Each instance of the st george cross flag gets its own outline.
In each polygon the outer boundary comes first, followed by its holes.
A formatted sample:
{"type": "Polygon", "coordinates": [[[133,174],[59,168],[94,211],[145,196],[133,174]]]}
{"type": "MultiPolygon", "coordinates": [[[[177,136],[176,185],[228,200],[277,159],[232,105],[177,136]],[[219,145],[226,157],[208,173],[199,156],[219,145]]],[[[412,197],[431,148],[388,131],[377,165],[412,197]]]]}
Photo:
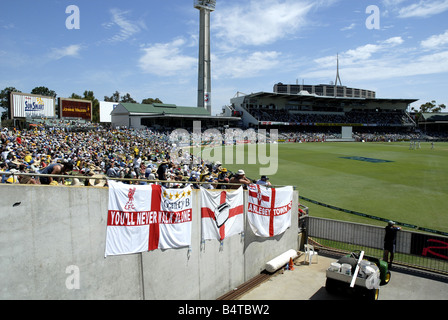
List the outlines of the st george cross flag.
{"type": "Polygon", "coordinates": [[[130,185],[119,182],[109,181],[109,194],[105,256],[112,255],[129,254],[159,249],[177,248],[190,245],[191,239],[192,199],[190,187],[182,189],[166,189],[158,185],[130,185]]]}
{"type": "Polygon", "coordinates": [[[232,192],[224,190],[216,190],[210,191],[201,187],[201,203],[202,240],[207,240],[216,239],[221,241],[225,238],[243,232],[244,228],[244,223],[243,214],[244,210],[243,201],[243,188],[241,187],[237,190],[232,192]]]}
{"type": "Polygon", "coordinates": [[[262,237],[272,237],[280,234],[286,231],[291,225],[291,212],[293,193],[293,187],[291,186],[276,188],[268,188],[262,185],[252,184],[248,186],[248,221],[255,235],[262,237]]]}

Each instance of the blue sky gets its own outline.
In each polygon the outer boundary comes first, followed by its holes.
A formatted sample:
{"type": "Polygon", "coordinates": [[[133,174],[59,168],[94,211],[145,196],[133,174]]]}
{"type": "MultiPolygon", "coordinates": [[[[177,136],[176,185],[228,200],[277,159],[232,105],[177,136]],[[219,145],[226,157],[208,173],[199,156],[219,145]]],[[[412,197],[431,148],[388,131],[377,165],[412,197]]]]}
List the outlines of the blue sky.
{"type": "MultiPolygon", "coordinates": [[[[237,92],[249,93],[263,91],[272,92],[275,82],[291,83],[320,84],[335,81],[336,71],[336,55],[339,54],[341,84],[352,87],[376,90],[378,98],[411,98],[420,99],[413,107],[432,100],[448,105],[448,0],[245,0],[217,0],[216,10],[211,14],[212,54],[212,114],[219,113],[237,92]],[[365,10],[372,5],[378,7],[379,29],[366,27],[366,22],[375,12],[365,10]]],[[[145,98],[159,98],[165,103],[172,103],[181,106],[195,106],[197,102],[197,76],[199,13],[193,6],[193,0],[175,0],[171,1],[137,0],[125,1],[107,0],[58,0],[21,1],[3,1],[0,12],[0,89],[11,86],[28,93],[36,86],[45,86],[57,93],[59,97],[67,97],[74,93],[81,94],[90,89],[100,101],[118,91],[123,95],[128,93],[139,102],[145,98]],[[66,21],[70,16],[65,9],[70,5],[77,5],[80,13],[80,29],[66,29],[66,21]]]]}

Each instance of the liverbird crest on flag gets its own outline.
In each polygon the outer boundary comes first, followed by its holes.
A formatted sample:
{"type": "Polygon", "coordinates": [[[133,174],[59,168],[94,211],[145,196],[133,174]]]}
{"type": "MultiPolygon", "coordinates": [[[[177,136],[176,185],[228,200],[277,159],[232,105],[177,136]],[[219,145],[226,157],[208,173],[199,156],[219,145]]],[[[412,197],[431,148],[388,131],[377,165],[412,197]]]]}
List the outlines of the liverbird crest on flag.
{"type": "Polygon", "coordinates": [[[192,198],[191,188],[187,187],[183,189],[167,189],[159,185],[143,185],[133,186],[109,180],[109,196],[106,243],[106,250],[105,255],[115,255],[136,253],[160,249],[180,248],[190,246],[191,242],[192,198]]]}
{"type": "Polygon", "coordinates": [[[136,190],[135,186],[134,188],[130,188],[128,194],[128,200],[124,208],[126,209],[124,210],[135,210],[134,201],[134,195],[136,190]]]}

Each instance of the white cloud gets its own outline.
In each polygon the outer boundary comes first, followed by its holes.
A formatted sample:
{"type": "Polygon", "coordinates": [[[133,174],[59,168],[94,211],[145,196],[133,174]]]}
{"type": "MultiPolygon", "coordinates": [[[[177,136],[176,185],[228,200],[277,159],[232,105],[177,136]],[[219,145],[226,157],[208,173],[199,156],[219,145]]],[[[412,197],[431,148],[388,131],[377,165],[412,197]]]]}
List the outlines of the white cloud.
{"type": "Polygon", "coordinates": [[[197,57],[191,57],[182,54],[182,47],[184,47],[186,42],[184,39],[179,38],[169,43],[158,43],[142,49],[144,53],[139,61],[139,65],[143,72],[163,76],[171,76],[179,73],[190,72],[197,66],[197,57]]]}
{"type": "Polygon", "coordinates": [[[448,9],[448,0],[435,0],[437,1],[420,0],[419,2],[402,8],[399,11],[399,17],[402,18],[418,17],[422,17],[426,18],[434,15],[442,13],[448,9]]]}
{"type": "Polygon", "coordinates": [[[115,27],[116,26],[120,27],[118,33],[111,37],[108,41],[113,42],[118,42],[126,40],[130,38],[134,35],[138,33],[143,29],[146,29],[146,26],[143,21],[132,21],[126,17],[131,13],[128,11],[123,11],[115,8],[110,10],[112,17],[112,21],[108,23],[103,24],[103,28],[104,27],[108,29],[115,27]]]}
{"type": "MultiPolygon", "coordinates": [[[[395,47],[402,44],[405,41],[400,37],[393,37],[382,41],[380,41],[375,44],[367,44],[363,46],[358,47],[339,54],[341,65],[349,65],[361,62],[369,59],[376,53],[380,53],[395,47]]],[[[335,67],[336,59],[333,55],[321,58],[315,59],[316,64],[325,67],[335,67]]]]}
{"type": "Polygon", "coordinates": [[[373,54],[382,51],[386,50],[401,44],[405,41],[400,37],[394,37],[388,39],[384,41],[381,41],[376,44],[369,44],[357,48],[352,50],[348,50],[343,56],[343,58],[349,59],[353,61],[369,59],[373,54]]]}
{"type": "Polygon", "coordinates": [[[225,42],[220,45],[232,47],[244,45],[262,45],[269,44],[295,33],[302,26],[306,24],[306,15],[315,4],[310,1],[286,0],[287,1],[271,0],[250,0],[231,7],[224,7],[214,13],[213,22],[213,33],[215,33],[217,38],[225,42]]]}
{"type": "Polygon", "coordinates": [[[448,72],[448,51],[439,53],[424,55],[414,60],[396,59],[383,61],[379,60],[366,67],[353,70],[353,74],[358,80],[379,79],[385,79],[401,77],[409,77],[423,75],[436,74],[448,72]]]}
{"type": "Polygon", "coordinates": [[[74,45],[71,45],[66,47],[60,48],[53,48],[50,53],[49,56],[51,59],[58,60],[65,57],[78,57],[79,53],[82,48],[82,46],[78,44],[74,45]]]}
{"type": "Polygon", "coordinates": [[[448,44],[448,29],[445,33],[437,35],[434,35],[425,40],[421,41],[420,45],[426,49],[436,49],[445,44],[448,44]]]}
{"type": "MultiPolygon", "coordinates": [[[[322,0],[318,1],[304,0],[249,0],[236,5],[228,6],[224,3],[220,5],[220,9],[214,12],[212,18],[212,29],[213,43],[221,50],[216,50],[212,57],[212,74],[215,79],[229,78],[233,79],[254,77],[279,66],[281,53],[273,49],[242,52],[239,48],[243,45],[251,45],[256,46],[267,45],[297,33],[298,29],[307,23],[306,16],[312,8],[331,5],[336,0],[322,0]]],[[[148,45],[142,48],[143,54],[139,61],[139,65],[143,72],[163,76],[170,76],[180,73],[184,74],[197,72],[197,56],[187,56],[184,52],[189,45],[183,37],[168,43],[160,43],[148,45]]]]}
{"type": "Polygon", "coordinates": [[[406,0],[384,0],[382,1],[384,5],[384,6],[388,7],[393,6],[395,6],[405,1],[408,1],[406,0]]]}
{"type": "MultiPolygon", "coordinates": [[[[448,72],[448,51],[427,54],[420,52],[415,48],[396,48],[405,42],[399,37],[394,37],[374,44],[369,44],[355,48],[339,54],[340,60],[340,72],[342,81],[356,83],[361,81],[380,80],[435,74],[439,74],[448,72]]],[[[332,80],[336,73],[336,57],[330,56],[315,59],[315,67],[311,68],[302,75],[302,77],[332,80]]],[[[441,41],[446,41],[446,34],[438,36],[434,36],[422,42],[429,46],[441,41]]]]}
{"type": "Polygon", "coordinates": [[[243,55],[241,54],[230,57],[224,58],[215,57],[213,68],[213,76],[216,78],[247,78],[255,76],[264,71],[272,70],[279,65],[280,53],[273,51],[269,51],[261,52],[257,51],[247,55],[243,55]]]}
{"type": "Polygon", "coordinates": [[[382,45],[389,45],[393,46],[402,44],[405,41],[400,37],[392,37],[382,42],[382,45]]]}
{"type": "Polygon", "coordinates": [[[343,31],[351,30],[355,28],[356,24],[354,23],[352,23],[352,24],[346,27],[341,28],[340,30],[343,31]]]}
{"type": "Polygon", "coordinates": [[[359,47],[355,49],[348,50],[343,56],[347,59],[350,59],[353,63],[353,61],[364,60],[368,59],[375,53],[381,49],[380,45],[371,44],[367,44],[367,45],[359,47]]]}
{"type": "Polygon", "coordinates": [[[17,27],[12,23],[8,23],[8,24],[3,25],[0,27],[6,30],[14,29],[17,27]]]}

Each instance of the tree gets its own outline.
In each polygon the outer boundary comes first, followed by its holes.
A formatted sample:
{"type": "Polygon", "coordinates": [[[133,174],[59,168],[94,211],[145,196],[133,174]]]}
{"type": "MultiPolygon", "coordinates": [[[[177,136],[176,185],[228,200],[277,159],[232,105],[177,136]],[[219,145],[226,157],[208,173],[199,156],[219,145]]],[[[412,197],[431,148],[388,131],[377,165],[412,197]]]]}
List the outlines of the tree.
{"type": "Polygon", "coordinates": [[[55,91],[48,89],[47,87],[41,86],[42,87],[37,87],[32,90],[31,93],[32,94],[44,96],[48,96],[51,97],[56,98],[57,95],[55,91]]]}
{"type": "Polygon", "coordinates": [[[444,109],[446,108],[445,104],[440,104],[437,106],[435,99],[431,101],[421,105],[418,111],[413,106],[410,110],[416,112],[415,119],[419,122],[422,118],[423,120],[423,113],[436,113],[440,112],[444,109]]]}
{"type": "Polygon", "coordinates": [[[418,113],[436,113],[440,112],[446,108],[445,104],[439,104],[438,107],[435,100],[433,100],[431,101],[421,105],[419,110],[417,110],[414,108],[410,109],[418,113]]]}
{"type": "Polygon", "coordinates": [[[104,97],[104,101],[109,102],[115,102],[132,103],[137,103],[130,95],[129,93],[121,97],[121,101],[120,98],[120,94],[117,90],[113,95],[109,97],[107,96],[104,97]]]}
{"type": "Polygon", "coordinates": [[[83,99],[83,97],[77,94],[73,93],[72,94],[70,97],[70,99],[83,99]]]}
{"type": "Polygon", "coordinates": [[[109,97],[107,96],[104,97],[104,101],[109,102],[119,102],[120,100],[120,94],[117,90],[113,95],[109,97]]]}
{"type": "Polygon", "coordinates": [[[84,90],[83,96],[73,93],[72,94],[70,98],[73,99],[77,99],[88,100],[92,102],[92,122],[94,122],[98,123],[100,118],[99,115],[99,103],[98,99],[95,98],[94,93],[95,92],[86,90],[85,92],[84,90]]]}
{"type": "Polygon", "coordinates": [[[151,98],[146,98],[148,99],[143,99],[141,103],[144,104],[151,104],[158,103],[163,104],[163,102],[158,98],[155,99],[151,98]]]}
{"type": "Polygon", "coordinates": [[[7,110],[3,111],[2,110],[1,119],[4,120],[8,117],[8,113],[10,108],[10,93],[13,92],[22,92],[13,87],[7,87],[1,91],[0,94],[0,111],[1,109],[2,108],[7,110]]]}
{"type": "Polygon", "coordinates": [[[99,114],[99,103],[98,99],[95,98],[93,91],[87,91],[87,89],[84,93],[84,99],[89,100],[92,102],[92,122],[94,122],[98,123],[100,119],[99,114]]]}
{"type": "Polygon", "coordinates": [[[130,95],[128,92],[127,94],[123,96],[120,102],[127,103],[137,103],[130,95]]]}

